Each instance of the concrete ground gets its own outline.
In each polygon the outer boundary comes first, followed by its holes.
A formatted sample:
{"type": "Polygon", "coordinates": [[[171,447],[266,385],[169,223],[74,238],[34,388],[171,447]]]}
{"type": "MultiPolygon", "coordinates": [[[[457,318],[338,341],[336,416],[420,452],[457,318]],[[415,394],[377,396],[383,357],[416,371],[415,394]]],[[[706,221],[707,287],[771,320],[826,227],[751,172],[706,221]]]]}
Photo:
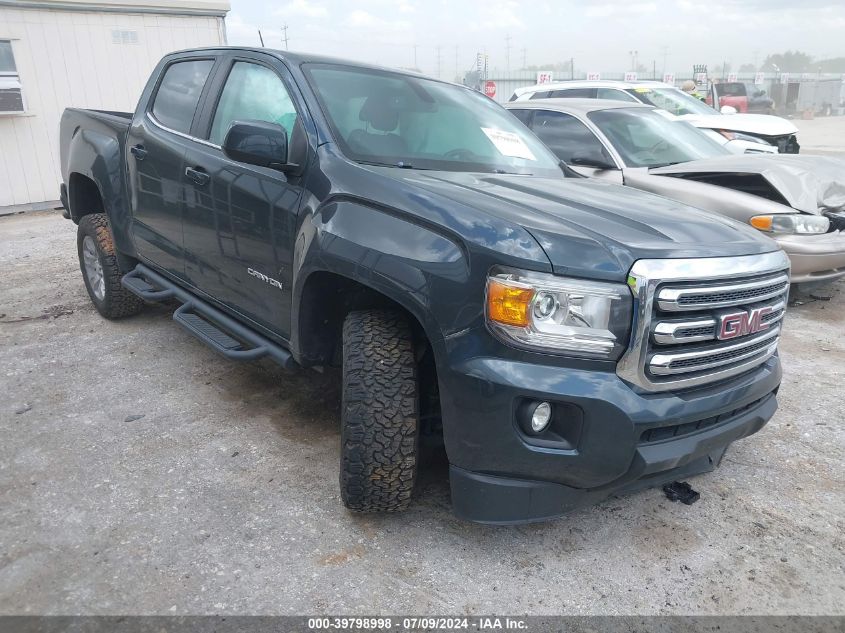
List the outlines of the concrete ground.
{"type": "Polygon", "coordinates": [[[834,117],[821,117],[811,120],[795,119],[791,121],[799,128],[798,137],[801,148],[801,153],[819,154],[845,157],[845,116],[836,116],[834,117]]]}
{"type": "Polygon", "coordinates": [[[427,464],[415,503],[405,515],[355,516],[344,509],[338,497],[338,394],[336,377],[307,373],[289,376],[271,366],[225,362],[176,326],[163,306],[117,323],[99,318],[87,298],[76,262],[74,227],[56,214],[40,213],[0,218],[0,614],[438,613],[623,614],[845,614],[845,429],[843,308],[845,284],[828,285],[790,310],[781,347],[785,370],[778,414],[758,435],[736,443],[719,471],[691,480],[703,497],[691,507],[669,502],[658,489],[614,499],[553,522],[521,527],[484,527],[459,521],[450,514],[448,485],[443,462],[427,464]]]}

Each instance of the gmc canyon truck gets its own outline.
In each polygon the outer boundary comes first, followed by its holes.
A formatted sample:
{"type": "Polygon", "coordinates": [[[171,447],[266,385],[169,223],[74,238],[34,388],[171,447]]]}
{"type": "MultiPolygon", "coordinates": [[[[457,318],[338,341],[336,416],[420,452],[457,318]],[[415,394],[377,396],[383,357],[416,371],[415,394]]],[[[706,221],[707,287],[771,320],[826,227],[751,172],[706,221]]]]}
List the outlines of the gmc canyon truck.
{"type": "Polygon", "coordinates": [[[777,349],[789,280],[788,260],[773,242],[749,227],[643,192],[573,176],[514,116],[476,91],[414,74],[266,49],[213,48],[169,54],[155,69],[133,114],[75,109],[65,111],[61,124],[62,200],[68,217],[78,225],[78,251],[84,284],[98,312],[110,320],[139,313],[146,301],[176,300],[175,322],[231,360],[272,359],[286,368],[342,366],[340,489],[344,505],[356,511],[397,511],[408,506],[415,483],[421,434],[441,436],[449,462],[453,509],[457,515],[478,522],[511,523],[551,518],[616,493],[687,477],[716,468],[729,444],[759,430],[774,415],[781,374],[777,349]]]}

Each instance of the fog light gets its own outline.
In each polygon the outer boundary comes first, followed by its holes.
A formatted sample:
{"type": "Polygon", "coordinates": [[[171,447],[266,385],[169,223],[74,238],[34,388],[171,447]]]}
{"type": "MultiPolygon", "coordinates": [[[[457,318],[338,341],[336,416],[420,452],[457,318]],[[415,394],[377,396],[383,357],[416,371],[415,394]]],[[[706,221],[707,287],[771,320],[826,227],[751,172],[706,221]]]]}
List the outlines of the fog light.
{"type": "Polygon", "coordinates": [[[552,410],[551,405],[547,402],[541,402],[535,407],[531,417],[531,428],[533,432],[540,433],[545,430],[551,420],[552,414],[552,410]]]}

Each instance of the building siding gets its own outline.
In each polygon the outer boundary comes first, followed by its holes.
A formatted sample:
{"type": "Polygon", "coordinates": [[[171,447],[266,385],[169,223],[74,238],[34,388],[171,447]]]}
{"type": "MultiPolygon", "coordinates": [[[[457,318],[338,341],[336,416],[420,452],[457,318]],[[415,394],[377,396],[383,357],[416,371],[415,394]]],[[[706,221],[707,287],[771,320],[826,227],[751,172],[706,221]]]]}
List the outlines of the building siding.
{"type": "Polygon", "coordinates": [[[29,204],[56,200],[61,179],[58,142],[59,122],[64,107],[77,107],[132,112],[151,71],[163,55],[174,50],[225,44],[224,26],[222,17],[162,15],[147,13],[94,12],[38,9],[17,9],[0,5],[0,39],[11,39],[16,64],[22,86],[27,113],[20,115],[0,115],[0,207],[29,204]],[[112,34],[115,30],[137,32],[137,43],[113,43],[112,34]]]}

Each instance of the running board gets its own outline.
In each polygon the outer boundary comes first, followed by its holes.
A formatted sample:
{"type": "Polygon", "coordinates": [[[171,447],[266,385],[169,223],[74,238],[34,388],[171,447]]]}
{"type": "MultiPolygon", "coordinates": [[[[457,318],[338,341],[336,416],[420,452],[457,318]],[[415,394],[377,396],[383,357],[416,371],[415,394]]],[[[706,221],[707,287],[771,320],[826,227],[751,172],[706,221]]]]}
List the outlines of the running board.
{"type": "Polygon", "coordinates": [[[267,356],[286,369],[293,369],[296,365],[290,352],[270,340],[227,315],[217,308],[206,302],[142,264],[138,265],[121,279],[122,286],[145,301],[158,301],[166,299],[175,299],[184,303],[173,313],[173,319],[195,337],[225,357],[234,360],[254,360],[267,356]]]}

